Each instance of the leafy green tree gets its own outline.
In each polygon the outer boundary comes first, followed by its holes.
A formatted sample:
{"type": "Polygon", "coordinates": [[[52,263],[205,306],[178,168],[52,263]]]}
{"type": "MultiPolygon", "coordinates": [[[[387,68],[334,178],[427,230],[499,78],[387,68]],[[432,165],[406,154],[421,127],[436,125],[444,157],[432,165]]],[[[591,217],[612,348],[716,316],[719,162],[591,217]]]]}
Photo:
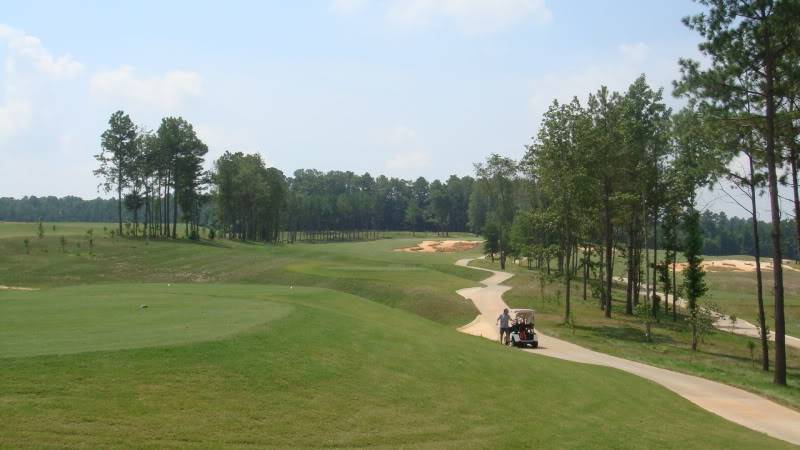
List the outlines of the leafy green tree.
{"type": "Polygon", "coordinates": [[[484,163],[475,163],[475,169],[479,179],[483,182],[486,188],[488,201],[487,210],[487,218],[497,226],[499,241],[498,245],[500,266],[504,271],[508,251],[511,247],[510,242],[510,230],[516,209],[515,196],[515,182],[518,178],[519,168],[514,160],[495,154],[491,154],[484,163]]]}
{"type": "Polygon", "coordinates": [[[100,163],[100,167],[94,171],[94,175],[103,177],[102,185],[107,193],[115,188],[117,194],[119,234],[122,234],[122,213],[123,191],[130,179],[130,166],[136,150],[136,128],[128,115],[121,111],[116,111],[109,119],[109,127],[101,136],[101,153],[95,155],[95,159],[100,163]]]}
{"type": "Polygon", "coordinates": [[[483,236],[484,238],[484,253],[490,255],[492,262],[494,262],[495,254],[500,251],[500,228],[493,222],[488,222],[485,227],[483,236]]]}
{"type": "Polygon", "coordinates": [[[701,255],[702,247],[702,236],[699,224],[699,213],[692,208],[687,212],[684,222],[685,241],[684,246],[684,255],[687,262],[683,272],[683,291],[688,303],[689,321],[692,328],[692,350],[696,352],[699,337],[702,330],[702,319],[698,301],[707,292],[707,286],[705,282],[705,274],[702,264],[703,259],[701,255]]]}

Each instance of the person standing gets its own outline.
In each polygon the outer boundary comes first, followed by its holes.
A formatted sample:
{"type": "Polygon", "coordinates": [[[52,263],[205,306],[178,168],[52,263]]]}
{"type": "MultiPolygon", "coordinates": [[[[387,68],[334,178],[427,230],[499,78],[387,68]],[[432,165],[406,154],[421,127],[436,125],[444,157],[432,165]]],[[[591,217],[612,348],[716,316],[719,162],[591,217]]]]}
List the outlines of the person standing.
{"type": "Polygon", "coordinates": [[[503,344],[507,344],[510,338],[511,326],[510,327],[511,318],[509,314],[509,310],[506,308],[504,308],[503,312],[497,319],[496,323],[499,323],[500,327],[500,342],[503,344]]]}

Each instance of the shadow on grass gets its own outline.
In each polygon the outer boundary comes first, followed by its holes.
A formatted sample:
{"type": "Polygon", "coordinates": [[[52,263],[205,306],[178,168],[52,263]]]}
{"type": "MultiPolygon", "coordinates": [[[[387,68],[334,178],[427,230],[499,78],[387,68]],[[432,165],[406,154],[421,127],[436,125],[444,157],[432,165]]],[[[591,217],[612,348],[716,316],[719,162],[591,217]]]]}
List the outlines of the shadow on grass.
{"type": "MultiPolygon", "coordinates": [[[[647,344],[674,344],[677,342],[671,337],[654,333],[650,342],[646,340],[643,329],[630,326],[607,326],[609,325],[596,326],[576,325],[575,330],[586,332],[595,336],[627,342],[647,344]]],[[[563,327],[567,329],[570,327],[563,327]]]]}

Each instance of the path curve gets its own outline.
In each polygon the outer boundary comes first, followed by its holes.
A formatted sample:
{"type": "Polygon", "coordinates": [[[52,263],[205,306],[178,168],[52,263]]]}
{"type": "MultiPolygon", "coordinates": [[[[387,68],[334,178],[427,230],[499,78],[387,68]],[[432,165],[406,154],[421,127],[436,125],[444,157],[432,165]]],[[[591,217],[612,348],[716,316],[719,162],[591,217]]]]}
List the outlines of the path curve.
{"type": "MultiPolygon", "coordinates": [[[[582,363],[600,365],[619,369],[658,383],[699,406],[730,421],[751,429],[800,446],[800,413],[744,390],[720,383],[596,352],[562,340],[545,335],[538,331],[540,348],[536,350],[524,350],[531,353],[582,363]]],[[[472,322],[458,329],[462,332],[495,340],[500,340],[495,320],[506,306],[501,295],[512,288],[501,283],[512,277],[511,273],[469,266],[469,262],[478,258],[458,260],[456,265],[492,273],[490,277],[480,282],[484,286],[457,290],[458,294],[472,301],[480,313],[472,322]]]]}

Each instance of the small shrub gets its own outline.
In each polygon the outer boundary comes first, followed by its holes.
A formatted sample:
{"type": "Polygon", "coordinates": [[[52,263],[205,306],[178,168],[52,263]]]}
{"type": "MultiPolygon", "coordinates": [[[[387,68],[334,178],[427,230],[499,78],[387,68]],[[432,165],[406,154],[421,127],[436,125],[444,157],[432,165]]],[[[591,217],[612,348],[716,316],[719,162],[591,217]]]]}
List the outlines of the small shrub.
{"type": "Polygon", "coordinates": [[[216,235],[215,229],[211,228],[208,231],[208,239],[210,240],[214,240],[216,235]]]}
{"type": "Polygon", "coordinates": [[[38,239],[43,239],[45,235],[44,227],[42,222],[43,221],[39,220],[37,228],[37,233],[38,239]]]}
{"type": "Polygon", "coordinates": [[[92,255],[93,253],[93,228],[92,230],[91,228],[87,230],[86,234],[87,242],[88,240],[89,254],[92,255]]]}
{"type": "Polygon", "coordinates": [[[66,240],[65,236],[62,235],[60,238],[59,242],[60,244],[60,248],[62,253],[66,253],[67,240],[66,240]]]}
{"type": "Polygon", "coordinates": [[[651,306],[643,302],[636,305],[635,310],[635,315],[644,326],[645,328],[645,338],[647,342],[652,342],[652,335],[651,330],[652,326],[656,321],[655,315],[651,306]]]}
{"type": "Polygon", "coordinates": [[[27,238],[25,238],[23,242],[24,243],[24,247],[26,251],[26,254],[30,254],[30,240],[27,238]]]}
{"type": "Polygon", "coordinates": [[[752,340],[748,340],[747,342],[747,346],[749,350],[753,367],[754,368],[756,367],[755,356],[755,351],[756,345],[754,341],[752,340]]]}

